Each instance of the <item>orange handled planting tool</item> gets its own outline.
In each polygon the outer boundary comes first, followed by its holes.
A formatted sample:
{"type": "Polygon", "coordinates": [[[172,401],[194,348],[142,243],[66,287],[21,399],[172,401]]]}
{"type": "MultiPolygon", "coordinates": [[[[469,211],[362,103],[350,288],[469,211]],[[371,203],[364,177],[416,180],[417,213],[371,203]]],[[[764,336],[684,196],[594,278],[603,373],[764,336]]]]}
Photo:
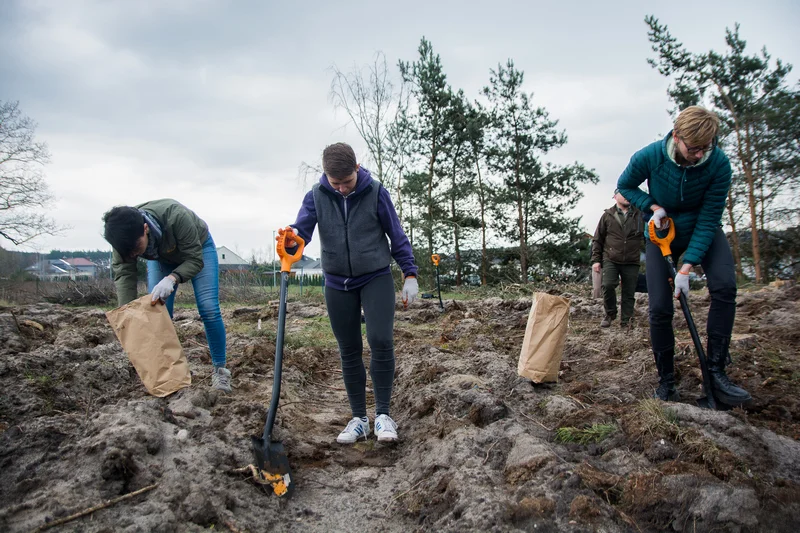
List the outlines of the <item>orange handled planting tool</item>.
{"type": "Polygon", "coordinates": [[[289,272],[293,263],[301,259],[305,243],[301,237],[295,234],[291,228],[279,230],[276,249],[281,262],[281,279],[278,322],[272,395],[263,434],[251,437],[253,454],[255,461],[255,480],[264,485],[270,485],[277,496],[291,495],[294,489],[294,483],[292,479],[287,455],[283,442],[272,440],[272,433],[279,401],[281,386],[282,366],[289,272]],[[290,255],[286,250],[287,246],[297,246],[297,251],[290,255]]]}
{"type": "Polygon", "coordinates": [[[434,254],[430,257],[435,267],[436,273],[436,278],[437,290],[440,307],[440,312],[444,312],[444,308],[443,303],[441,297],[440,283],[439,272],[439,264],[441,259],[438,254],[434,254]]]}

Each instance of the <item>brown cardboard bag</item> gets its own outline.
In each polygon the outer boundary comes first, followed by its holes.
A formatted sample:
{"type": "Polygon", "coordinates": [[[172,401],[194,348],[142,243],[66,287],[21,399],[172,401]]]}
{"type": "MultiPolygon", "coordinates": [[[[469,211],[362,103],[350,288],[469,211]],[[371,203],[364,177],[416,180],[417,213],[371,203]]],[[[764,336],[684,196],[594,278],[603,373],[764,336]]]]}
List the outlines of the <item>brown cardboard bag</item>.
{"type": "Polygon", "coordinates": [[[531,379],[534,383],[557,382],[559,369],[566,337],[569,313],[569,302],[567,298],[536,292],[534,296],[521,351],[518,364],[518,375],[531,379]]]}
{"type": "Polygon", "coordinates": [[[106,315],[115,333],[148,392],[154,396],[163,397],[191,385],[191,377],[187,359],[183,351],[174,326],[165,305],[151,305],[151,295],[146,295],[123,306],[107,312],[106,315]]]}
{"type": "Polygon", "coordinates": [[[596,272],[592,268],[592,281],[593,287],[592,298],[602,298],[602,268],[600,272],[596,272]]]}

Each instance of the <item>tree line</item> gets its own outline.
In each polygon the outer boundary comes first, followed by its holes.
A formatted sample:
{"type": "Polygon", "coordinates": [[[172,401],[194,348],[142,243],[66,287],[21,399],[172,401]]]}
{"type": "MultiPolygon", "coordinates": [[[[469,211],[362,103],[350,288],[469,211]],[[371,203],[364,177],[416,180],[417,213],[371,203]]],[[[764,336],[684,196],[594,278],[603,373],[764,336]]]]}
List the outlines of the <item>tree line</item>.
{"type": "MultiPolygon", "coordinates": [[[[584,272],[588,264],[587,239],[578,218],[567,215],[582,196],[580,185],[598,182],[596,173],[578,162],[563,167],[545,162],[545,155],[567,144],[567,135],[545,109],[534,104],[533,94],[524,91],[524,74],[511,59],[490,69],[485,88],[472,100],[448,83],[445,69],[431,42],[423,37],[413,60],[399,61],[394,72],[380,51],[371,64],[345,72],[334,67],[330,94],[334,105],[345,110],[366,144],[375,177],[392,191],[395,205],[422,266],[433,252],[447,256],[443,265],[452,271],[454,285],[462,285],[466,275],[479,275],[482,285],[506,277],[524,282],[541,277],[562,277],[584,272]],[[509,269],[509,250],[514,250],[514,271],[509,269]]],[[[715,111],[722,121],[718,144],[730,158],[734,172],[725,218],[740,278],[747,274],[759,284],[775,276],[796,276],[799,269],[798,216],[792,201],[797,198],[800,170],[800,91],[788,83],[791,66],[771,57],[765,49],[753,55],[745,54],[746,43],[739,35],[739,26],[726,31],[726,52],[689,53],[654,16],[645,17],[654,57],[646,61],[672,82],[668,92],[673,116],[686,107],[699,104],[715,111]]]]}
{"type": "Polygon", "coordinates": [[[330,97],[336,106],[346,111],[367,146],[375,177],[392,192],[394,202],[423,271],[432,272],[426,258],[437,252],[447,256],[442,267],[452,271],[453,285],[464,285],[467,276],[479,276],[482,285],[497,280],[498,276],[524,283],[536,276],[547,276],[588,258],[581,259],[584,237],[579,218],[567,214],[583,196],[579,185],[598,182],[595,172],[578,163],[562,166],[545,163],[541,157],[567,143],[567,135],[543,107],[536,107],[532,94],[524,91],[524,74],[510,59],[489,70],[489,80],[477,100],[450,86],[440,57],[423,36],[414,59],[398,62],[399,83],[394,80],[384,54],[378,53],[371,65],[345,73],[335,68],[330,97]],[[515,268],[508,270],[509,254],[490,249],[512,243],[515,268]],[[503,241],[491,240],[493,234],[503,241]]]}

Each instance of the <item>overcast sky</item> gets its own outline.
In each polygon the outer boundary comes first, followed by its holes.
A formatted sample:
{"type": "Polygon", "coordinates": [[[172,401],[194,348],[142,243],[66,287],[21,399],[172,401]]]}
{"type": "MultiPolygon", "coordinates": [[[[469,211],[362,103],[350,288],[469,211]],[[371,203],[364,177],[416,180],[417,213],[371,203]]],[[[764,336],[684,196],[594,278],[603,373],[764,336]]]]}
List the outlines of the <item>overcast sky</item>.
{"type": "MultiPolygon", "coordinates": [[[[53,159],[46,169],[47,181],[57,200],[51,213],[58,223],[71,227],[59,238],[42,238],[25,250],[76,249],[110,249],[102,237],[101,215],[112,206],[169,197],[179,200],[208,222],[215,241],[249,258],[254,253],[269,260],[273,230],[293,222],[307,186],[297,180],[300,162],[318,163],[325,145],[339,141],[351,142],[360,158],[367,153],[343,112],[336,113],[329,99],[332,64],[344,70],[369,62],[377,50],[385,53],[390,64],[416,60],[420,38],[425,35],[440,56],[450,84],[474,99],[489,79],[489,69],[511,57],[525,74],[526,88],[568,134],[569,144],[547,157],[555,163],[579,162],[599,172],[600,185],[588,186],[576,212],[592,233],[602,210],[610,205],[614,184],[633,152],[670,130],[666,80],[645,62],[652,54],[643,17],[654,13],[690,51],[724,50],[724,30],[738,22],[751,54],[765,45],[772,56],[800,67],[800,1],[657,2],[625,1],[590,2],[418,1],[393,2],[147,1],[0,0],[0,100],[19,100],[22,111],[38,123],[37,137],[48,144],[53,159]]],[[[318,256],[317,242],[308,251],[318,256]]]]}

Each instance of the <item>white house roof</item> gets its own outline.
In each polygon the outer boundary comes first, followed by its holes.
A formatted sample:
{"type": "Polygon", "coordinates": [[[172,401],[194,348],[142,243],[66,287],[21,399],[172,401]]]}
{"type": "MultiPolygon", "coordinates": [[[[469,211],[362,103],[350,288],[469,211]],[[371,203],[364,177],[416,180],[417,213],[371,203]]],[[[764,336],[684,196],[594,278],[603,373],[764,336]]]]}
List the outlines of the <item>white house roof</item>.
{"type": "Polygon", "coordinates": [[[225,246],[221,246],[217,248],[217,253],[220,266],[221,265],[245,265],[250,264],[234,252],[225,246]]]}

